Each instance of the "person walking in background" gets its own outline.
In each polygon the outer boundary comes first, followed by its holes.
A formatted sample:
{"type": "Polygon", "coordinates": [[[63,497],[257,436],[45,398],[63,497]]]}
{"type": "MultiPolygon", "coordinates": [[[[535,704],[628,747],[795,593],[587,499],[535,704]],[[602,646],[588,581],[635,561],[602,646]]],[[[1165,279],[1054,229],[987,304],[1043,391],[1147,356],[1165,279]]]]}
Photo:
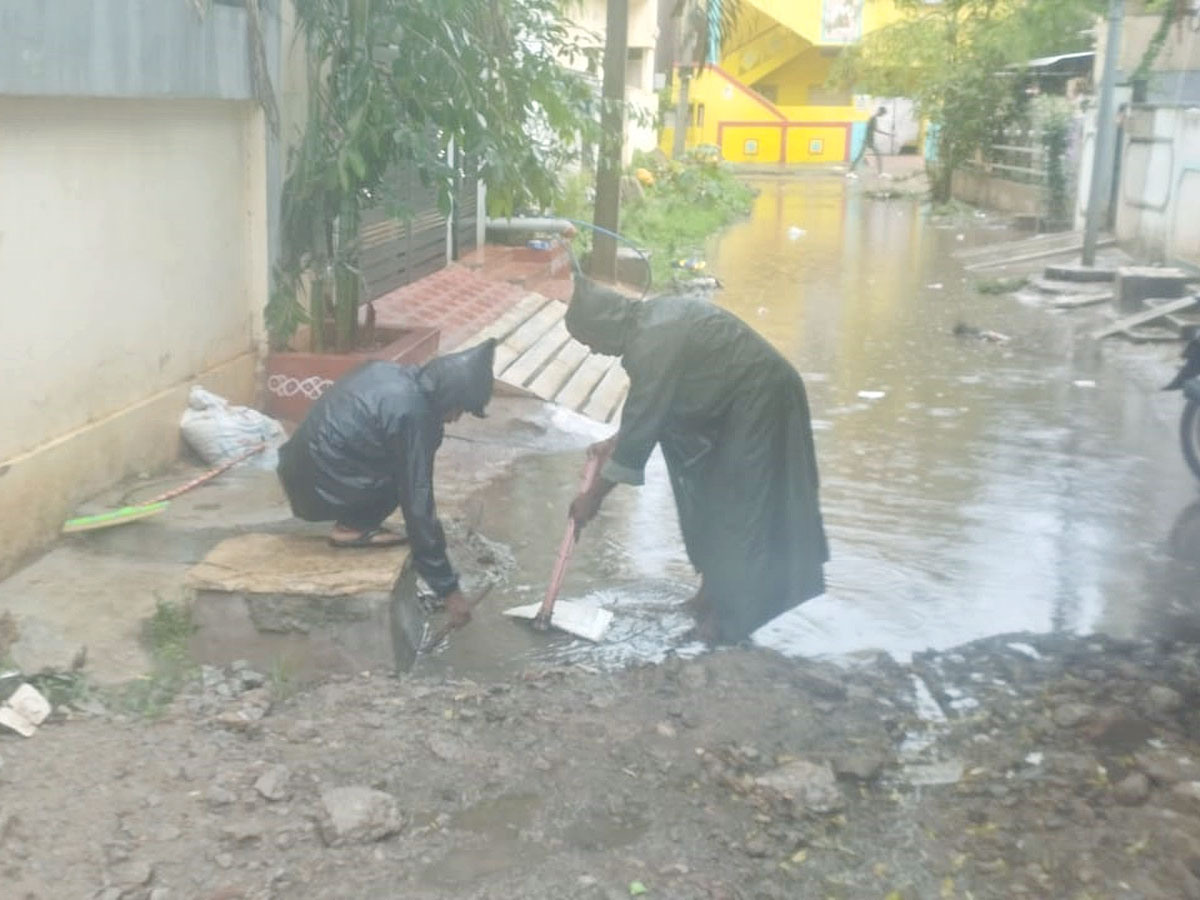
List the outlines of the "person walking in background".
{"type": "Polygon", "coordinates": [[[859,164],[863,159],[868,149],[874,154],[879,175],[883,173],[882,157],[875,144],[875,134],[882,134],[886,136],[891,136],[890,132],[882,131],[879,127],[879,120],[887,114],[887,108],[881,105],[868,121],[864,140],[851,166],[850,174],[854,174],[859,164]]]}

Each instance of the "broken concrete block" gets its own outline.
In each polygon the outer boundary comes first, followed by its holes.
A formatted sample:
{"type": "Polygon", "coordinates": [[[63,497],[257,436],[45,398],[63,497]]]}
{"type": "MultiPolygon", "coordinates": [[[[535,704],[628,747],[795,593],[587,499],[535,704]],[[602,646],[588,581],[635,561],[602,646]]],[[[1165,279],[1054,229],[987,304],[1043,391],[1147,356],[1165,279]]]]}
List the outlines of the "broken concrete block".
{"type": "Polygon", "coordinates": [[[1135,313],[1145,308],[1145,301],[1149,299],[1176,299],[1184,296],[1187,289],[1188,274],[1179,269],[1173,268],[1139,267],[1122,267],[1117,270],[1115,289],[1115,297],[1118,310],[1123,313],[1135,313]]]}
{"type": "Polygon", "coordinates": [[[192,654],[200,662],[223,665],[237,662],[243,667],[234,675],[242,689],[263,678],[248,667],[252,664],[259,672],[281,670],[298,679],[335,672],[352,673],[368,669],[408,670],[414,661],[424,632],[424,615],[418,603],[415,576],[406,546],[358,553],[330,547],[324,537],[290,534],[248,534],[224,540],[188,573],[187,584],[193,592],[192,615],[196,628],[191,640],[192,654]]]}

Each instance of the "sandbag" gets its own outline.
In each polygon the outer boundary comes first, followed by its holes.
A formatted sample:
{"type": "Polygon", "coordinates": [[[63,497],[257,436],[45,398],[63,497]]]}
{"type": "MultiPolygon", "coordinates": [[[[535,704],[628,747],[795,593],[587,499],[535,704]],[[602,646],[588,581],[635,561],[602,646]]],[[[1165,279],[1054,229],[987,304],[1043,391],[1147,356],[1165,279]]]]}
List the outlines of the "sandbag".
{"type": "Polygon", "coordinates": [[[278,462],[278,448],[286,439],[286,433],[279,422],[252,408],[230,404],[227,399],[194,385],[189,392],[188,407],[182,415],[180,424],[182,436],[187,445],[208,465],[219,465],[237,457],[261,442],[268,445],[263,451],[249,458],[246,463],[263,469],[274,469],[278,462]]]}

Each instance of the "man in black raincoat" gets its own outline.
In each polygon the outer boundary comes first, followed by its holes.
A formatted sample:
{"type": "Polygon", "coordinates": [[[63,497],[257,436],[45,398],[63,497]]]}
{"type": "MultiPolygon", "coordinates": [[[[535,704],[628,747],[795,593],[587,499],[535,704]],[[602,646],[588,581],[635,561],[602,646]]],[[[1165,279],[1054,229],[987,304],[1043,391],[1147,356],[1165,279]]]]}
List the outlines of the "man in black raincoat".
{"type": "Polygon", "coordinates": [[[666,296],[640,303],[579,276],[565,320],[569,333],[597,353],[620,356],[631,383],[617,434],[592,452],[611,453],[594,488],[574,498],[570,513],[581,527],[593,518],[606,494],[618,483],[642,485],[644,467],[655,445],[661,445],[670,476],[687,553],[702,580],[694,605],[698,638],[717,643],[739,642],[768,620],[824,591],[823,566],[829,554],[818,502],[818,476],[806,393],[801,377],[781,355],[739,318],[701,298],[666,296]]]}
{"type": "Polygon", "coordinates": [[[319,399],[288,442],[281,447],[278,472],[295,516],[307,521],[334,521],[330,542],[336,547],[381,547],[410,541],[415,568],[438,596],[444,600],[453,624],[461,625],[470,619],[469,608],[459,589],[458,576],[447,558],[444,532],[436,512],[433,485],[434,458],[443,438],[444,425],[467,411],[482,418],[493,391],[494,339],[467,350],[439,357],[418,368],[384,361],[369,361],[337,381],[319,399]],[[399,507],[406,523],[407,538],[383,527],[383,521],[399,507]]]}

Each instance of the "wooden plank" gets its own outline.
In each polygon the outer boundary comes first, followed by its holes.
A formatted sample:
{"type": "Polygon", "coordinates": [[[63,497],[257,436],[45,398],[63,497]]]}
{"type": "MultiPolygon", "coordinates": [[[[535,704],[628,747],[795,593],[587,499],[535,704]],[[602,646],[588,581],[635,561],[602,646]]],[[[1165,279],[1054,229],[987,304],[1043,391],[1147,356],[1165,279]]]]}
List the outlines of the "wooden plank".
{"type": "Polygon", "coordinates": [[[554,302],[543,296],[531,293],[526,295],[512,307],[503,313],[495,320],[477,333],[469,337],[457,346],[462,347],[473,346],[492,337],[500,342],[547,303],[554,302]]]}
{"type": "MultiPolygon", "coordinates": [[[[1054,249],[1048,249],[1037,252],[1008,256],[994,260],[980,262],[966,265],[964,270],[973,272],[1015,264],[1039,260],[1061,255],[1082,253],[1082,243],[1054,249]]],[[[1104,249],[1117,245],[1114,238],[1097,242],[1096,249],[1104,249]]]]}
{"type": "Polygon", "coordinates": [[[1100,339],[1155,320],[1186,309],[1197,303],[1197,297],[1191,297],[1179,298],[1120,319],[1093,333],[1094,339],[1100,339]]]}
{"type": "Polygon", "coordinates": [[[539,396],[551,401],[560,392],[570,378],[588,356],[590,352],[586,346],[575,340],[569,340],[547,364],[530,385],[529,389],[539,396]]]}
{"type": "Polygon", "coordinates": [[[502,373],[502,377],[507,382],[521,386],[526,386],[548,361],[553,356],[571,339],[565,325],[560,318],[551,329],[537,341],[502,373]]]}
{"type": "Polygon", "coordinates": [[[607,422],[612,416],[616,408],[623,399],[628,388],[628,377],[620,363],[611,366],[598,384],[582,410],[583,414],[602,422],[607,422]]]}
{"type": "Polygon", "coordinates": [[[581,411],[581,407],[585,404],[595,387],[610,367],[621,365],[616,358],[592,354],[582,363],[555,398],[555,402],[575,411],[581,411]]]}
{"type": "Polygon", "coordinates": [[[1053,246],[1071,246],[1080,242],[1081,238],[1079,232],[1070,231],[1056,234],[1044,234],[1018,240],[999,243],[991,243],[954,251],[952,257],[962,260],[977,260],[988,256],[1009,253],[1018,253],[1030,252],[1040,249],[1049,249],[1053,246]]]}
{"type": "Polygon", "coordinates": [[[550,302],[508,335],[496,350],[496,371],[502,373],[506,368],[552,328],[565,315],[565,305],[555,302],[550,302]]]}

